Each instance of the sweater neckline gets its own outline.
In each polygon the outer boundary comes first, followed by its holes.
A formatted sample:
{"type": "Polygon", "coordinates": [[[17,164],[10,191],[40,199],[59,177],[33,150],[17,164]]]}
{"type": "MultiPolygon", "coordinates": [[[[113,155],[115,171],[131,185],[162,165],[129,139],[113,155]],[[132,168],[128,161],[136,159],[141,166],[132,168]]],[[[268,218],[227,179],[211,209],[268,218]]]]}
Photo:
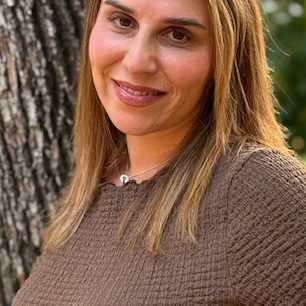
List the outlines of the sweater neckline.
{"type": "Polygon", "coordinates": [[[161,169],[154,175],[153,176],[138,183],[135,179],[131,179],[128,183],[121,185],[118,186],[112,182],[102,179],[99,184],[99,186],[100,188],[106,186],[116,190],[125,190],[131,187],[134,189],[136,189],[144,187],[151,183],[155,183],[160,177],[164,176],[167,171],[168,167],[169,166],[166,166],[161,169]]]}

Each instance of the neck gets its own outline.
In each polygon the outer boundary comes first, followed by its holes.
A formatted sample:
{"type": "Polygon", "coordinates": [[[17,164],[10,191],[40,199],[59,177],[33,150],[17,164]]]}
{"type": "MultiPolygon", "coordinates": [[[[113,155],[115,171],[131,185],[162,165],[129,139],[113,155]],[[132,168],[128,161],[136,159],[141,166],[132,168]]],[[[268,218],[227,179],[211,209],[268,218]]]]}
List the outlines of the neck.
{"type": "Polygon", "coordinates": [[[156,133],[143,136],[137,136],[127,135],[127,145],[129,157],[129,164],[128,175],[133,176],[146,171],[152,168],[152,170],[146,173],[141,177],[139,177],[139,180],[147,179],[155,175],[166,163],[171,157],[177,149],[186,134],[186,131],[179,133],[176,130],[175,136],[171,133],[163,134],[163,135],[156,133]]]}

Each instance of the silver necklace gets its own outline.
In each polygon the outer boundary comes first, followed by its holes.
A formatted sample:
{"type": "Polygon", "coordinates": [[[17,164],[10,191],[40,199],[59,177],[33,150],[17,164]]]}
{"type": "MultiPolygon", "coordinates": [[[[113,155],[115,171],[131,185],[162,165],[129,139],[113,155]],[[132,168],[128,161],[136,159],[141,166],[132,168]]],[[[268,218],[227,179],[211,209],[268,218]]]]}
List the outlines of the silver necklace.
{"type": "MultiPolygon", "coordinates": [[[[147,170],[143,172],[130,176],[126,174],[122,174],[121,173],[120,178],[119,176],[120,181],[123,185],[128,183],[130,180],[134,178],[145,174],[149,172],[162,166],[167,163],[170,159],[169,159],[160,164],[155,166],[154,167],[147,170]]],[[[126,172],[127,174],[128,168],[128,164],[126,168],[126,172]]]]}

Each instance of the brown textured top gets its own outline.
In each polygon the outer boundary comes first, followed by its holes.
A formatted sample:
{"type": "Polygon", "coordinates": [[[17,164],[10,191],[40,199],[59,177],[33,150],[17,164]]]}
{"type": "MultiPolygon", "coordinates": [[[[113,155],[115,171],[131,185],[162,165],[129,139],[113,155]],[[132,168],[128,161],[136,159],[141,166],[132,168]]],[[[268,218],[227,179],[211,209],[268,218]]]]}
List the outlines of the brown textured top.
{"type": "Polygon", "coordinates": [[[301,305],[305,305],[305,223],[306,177],[305,168],[299,163],[292,159],[270,150],[247,151],[233,159],[223,158],[216,169],[201,218],[199,230],[199,246],[182,245],[176,242],[169,229],[165,242],[168,255],[150,256],[141,249],[134,254],[127,252],[115,242],[113,237],[121,215],[125,208],[143,188],[150,190],[153,179],[138,185],[133,181],[120,188],[108,183],[101,184],[99,198],[87,212],[78,229],[69,241],[54,254],[44,253],[37,260],[29,277],[14,299],[13,305],[175,305],[301,305]]]}

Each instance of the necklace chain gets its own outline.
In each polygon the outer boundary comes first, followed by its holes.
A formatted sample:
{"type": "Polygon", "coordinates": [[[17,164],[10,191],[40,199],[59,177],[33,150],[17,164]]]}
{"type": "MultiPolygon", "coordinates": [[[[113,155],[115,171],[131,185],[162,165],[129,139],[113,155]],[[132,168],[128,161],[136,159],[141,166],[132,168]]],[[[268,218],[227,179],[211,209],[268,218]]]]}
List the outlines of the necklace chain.
{"type": "MultiPolygon", "coordinates": [[[[143,172],[136,174],[130,176],[126,174],[121,174],[119,178],[121,183],[123,184],[127,184],[130,180],[134,178],[145,174],[150,172],[151,171],[160,167],[167,163],[169,160],[169,159],[143,172]]],[[[128,171],[128,165],[127,163],[126,172],[128,171]]]]}

